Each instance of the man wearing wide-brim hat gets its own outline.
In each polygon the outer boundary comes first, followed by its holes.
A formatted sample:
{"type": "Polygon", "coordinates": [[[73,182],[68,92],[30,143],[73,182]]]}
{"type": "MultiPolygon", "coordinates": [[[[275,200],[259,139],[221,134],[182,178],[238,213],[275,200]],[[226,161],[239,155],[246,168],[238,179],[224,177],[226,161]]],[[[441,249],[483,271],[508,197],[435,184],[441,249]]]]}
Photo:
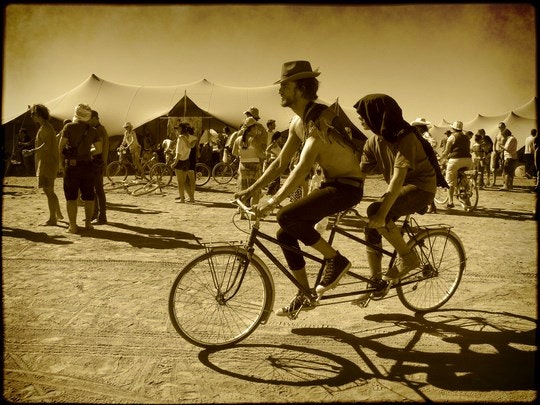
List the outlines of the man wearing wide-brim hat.
{"type": "Polygon", "coordinates": [[[95,188],[95,173],[92,157],[102,153],[102,142],[97,131],[91,125],[92,110],[88,105],[80,104],[75,107],[73,122],[67,124],[63,127],[59,144],[59,149],[61,153],[68,144],[74,149],[65,157],[64,192],[69,223],[68,233],[78,233],[77,221],[78,199],[79,192],[84,203],[85,219],[85,229],[89,230],[93,228],[91,224],[94,208],[95,188]]]}
{"type": "MultiPolygon", "coordinates": [[[[291,108],[296,115],[290,122],[288,139],[276,159],[271,163],[260,178],[246,190],[236,193],[237,198],[247,199],[258,192],[288,169],[294,156],[300,152],[299,160],[285,182],[270,200],[263,200],[252,208],[260,216],[264,216],[291,194],[305,181],[315,163],[319,163],[327,180],[319,189],[313,190],[310,194],[281,208],[277,214],[277,220],[280,226],[277,238],[285,245],[299,248],[299,241],[321,253],[326,261],[323,276],[315,292],[320,296],[330,289],[336,287],[340,279],[350,267],[351,263],[322,238],[314,226],[326,217],[355,206],[361,199],[363,194],[363,180],[355,150],[342,122],[331,109],[324,105],[316,103],[320,72],[312,69],[310,62],[303,60],[284,62],[281,72],[281,77],[277,82],[282,106],[291,108]]],[[[304,257],[284,248],[284,254],[288,265],[300,289],[291,303],[276,312],[279,316],[293,316],[299,311],[313,308],[316,297],[312,291],[306,274],[304,257]]]]}

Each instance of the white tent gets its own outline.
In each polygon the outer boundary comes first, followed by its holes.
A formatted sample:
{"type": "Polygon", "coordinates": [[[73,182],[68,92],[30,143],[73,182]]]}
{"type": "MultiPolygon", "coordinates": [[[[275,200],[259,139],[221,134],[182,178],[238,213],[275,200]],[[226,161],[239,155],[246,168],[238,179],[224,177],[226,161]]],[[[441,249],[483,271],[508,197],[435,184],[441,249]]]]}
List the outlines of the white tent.
{"type": "MultiPolygon", "coordinates": [[[[530,133],[531,129],[538,129],[537,122],[537,98],[533,97],[532,99],[523,105],[504,114],[493,116],[479,114],[473,119],[463,123],[465,131],[471,131],[475,134],[480,128],[484,129],[487,135],[489,135],[493,141],[498,131],[498,123],[503,121],[518,141],[518,149],[523,148],[525,139],[530,133]]],[[[443,119],[441,123],[433,126],[430,130],[431,135],[437,140],[439,144],[441,139],[445,136],[444,132],[450,129],[451,123],[443,119]]]]}
{"type": "MultiPolygon", "coordinates": [[[[123,134],[123,123],[130,121],[135,129],[160,116],[166,116],[182,97],[186,96],[205,112],[232,127],[238,129],[246,115],[242,113],[251,106],[258,107],[263,125],[269,119],[275,119],[278,130],[286,130],[293,115],[292,110],[281,106],[278,85],[259,87],[238,87],[219,85],[204,79],[197,82],[172,86],[136,86],[119,84],[104,80],[92,74],[87,80],[64,94],[44,104],[49,108],[52,116],[61,120],[73,117],[74,106],[80,103],[88,104],[100,114],[100,121],[106,128],[110,136],[123,134]]],[[[355,116],[353,108],[343,109],[352,120],[355,116]]],[[[14,117],[2,117],[2,124],[8,122],[24,113],[24,111],[14,117]]],[[[320,99],[324,104],[331,104],[320,99]]]]}

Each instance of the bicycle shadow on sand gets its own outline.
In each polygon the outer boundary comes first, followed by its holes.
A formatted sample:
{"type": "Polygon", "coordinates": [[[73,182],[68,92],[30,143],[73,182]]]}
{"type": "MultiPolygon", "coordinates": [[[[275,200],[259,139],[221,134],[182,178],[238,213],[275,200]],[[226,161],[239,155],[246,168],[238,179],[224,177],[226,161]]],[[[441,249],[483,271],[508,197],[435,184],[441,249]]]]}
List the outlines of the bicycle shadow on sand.
{"type": "Polygon", "coordinates": [[[320,347],[329,347],[328,339],[350,345],[359,357],[355,364],[349,360],[325,351],[291,345],[255,344],[241,344],[227,349],[215,350],[205,349],[199,355],[200,361],[208,367],[220,373],[252,382],[306,386],[324,384],[327,391],[339,391],[366,384],[372,379],[398,383],[413,391],[422,398],[429,400],[421,390],[426,385],[449,391],[472,391],[477,392],[535,390],[536,319],[509,313],[474,310],[449,309],[421,315],[387,314],[368,315],[364,319],[377,324],[373,329],[381,332],[359,336],[335,328],[313,327],[292,329],[293,334],[312,338],[306,343],[313,343],[313,339],[320,339],[320,347]],[[434,344],[433,339],[440,340],[434,344]]]}
{"type": "Polygon", "coordinates": [[[473,211],[467,212],[462,209],[447,209],[440,212],[446,215],[455,216],[478,217],[485,218],[502,219],[520,221],[534,221],[535,218],[531,208],[530,212],[523,211],[519,211],[503,209],[495,209],[487,208],[479,206],[473,211]]]}

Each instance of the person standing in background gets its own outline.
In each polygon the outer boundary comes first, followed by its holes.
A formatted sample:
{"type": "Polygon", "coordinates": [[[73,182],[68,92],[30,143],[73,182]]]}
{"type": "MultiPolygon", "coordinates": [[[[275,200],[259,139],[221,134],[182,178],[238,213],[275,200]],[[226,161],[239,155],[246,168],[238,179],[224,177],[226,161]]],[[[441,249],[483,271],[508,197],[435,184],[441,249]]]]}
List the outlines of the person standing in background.
{"type": "Polygon", "coordinates": [[[525,176],[529,179],[536,178],[536,172],[534,160],[534,144],[537,131],[536,129],[531,129],[530,135],[526,138],[525,143],[524,150],[525,172],[525,176]]]}
{"type": "Polygon", "coordinates": [[[96,154],[93,158],[93,162],[95,166],[96,175],[95,184],[95,195],[93,219],[93,224],[100,225],[107,224],[106,205],[106,197],[104,189],[103,180],[108,162],[109,144],[109,140],[107,132],[104,126],[100,123],[98,111],[92,110],[92,112],[90,124],[95,128],[102,143],[102,153],[96,154]]]}
{"type": "Polygon", "coordinates": [[[517,139],[515,138],[510,130],[507,130],[505,139],[502,147],[504,160],[503,167],[503,186],[498,190],[504,191],[508,191],[513,189],[513,183],[515,171],[517,160],[517,139]]]}
{"type": "Polygon", "coordinates": [[[42,188],[47,198],[49,211],[49,219],[45,222],[44,226],[57,226],[57,219],[63,219],[58,198],[54,190],[55,180],[58,174],[59,160],[59,152],[56,140],[56,132],[49,120],[50,116],[49,111],[45,105],[37,104],[31,107],[30,112],[32,120],[40,126],[35,139],[35,145],[34,149],[22,149],[23,156],[28,156],[35,155],[35,169],[38,182],[38,188],[42,188]]]}
{"type": "Polygon", "coordinates": [[[62,152],[67,145],[71,151],[67,157],[64,153],[65,162],[64,191],[69,222],[68,233],[78,233],[77,220],[77,214],[78,206],[77,202],[79,191],[84,204],[85,220],[85,230],[93,229],[91,222],[94,209],[95,188],[94,190],[95,174],[93,167],[92,156],[102,154],[102,144],[97,131],[90,124],[92,110],[88,105],[80,104],[75,107],[73,122],[66,125],[63,129],[59,147],[62,152]]]}

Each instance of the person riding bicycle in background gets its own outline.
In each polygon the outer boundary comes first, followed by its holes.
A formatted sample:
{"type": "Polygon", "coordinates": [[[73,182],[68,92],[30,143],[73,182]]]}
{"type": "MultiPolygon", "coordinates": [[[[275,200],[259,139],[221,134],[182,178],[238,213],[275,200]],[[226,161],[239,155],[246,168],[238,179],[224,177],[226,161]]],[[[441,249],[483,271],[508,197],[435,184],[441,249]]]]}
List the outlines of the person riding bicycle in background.
{"type": "Polygon", "coordinates": [[[455,187],[457,186],[457,180],[458,170],[462,168],[472,169],[473,165],[472,155],[470,149],[470,140],[468,136],[463,133],[463,123],[460,121],[456,121],[451,125],[452,133],[448,138],[445,150],[439,159],[443,162],[447,159],[446,168],[446,179],[449,185],[448,192],[448,201],[447,208],[454,208],[453,200],[455,187]]]}
{"type": "MultiPolygon", "coordinates": [[[[257,181],[245,190],[235,193],[237,198],[246,199],[263,189],[266,185],[286,171],[295,153],[301,149],[299,162],[273,197],[252,207],[257,215],[262,216],[268,213],[302,184],[315,163],[319,163],[325,177],[325,181],[320,188],[280,209],[277,216],[279,227],[277,239],[285,245],[299,248],[299,240],[321,253],[326,260],[322,279],[316,287],[316,291],[319,296],[329,289],[334,288],[351,266],[350,261],[333,248],[315,229],[315,225],[323,218],[348,209],[359,203],[363,195],[363,186],[364,182],[354,148],[339,118],[327,107],[319,118],[314,113],[321,105],[316,103],[319,82],[316,78],[321,73],[312,70],[309,61],[292,61],[283,64],[279,90],[282,106],[291,108],[296,114],[290,122],[288,138],[276,159],[272,162],[257,181]]],[[[282,249],[288,266],[296,280],[306,289],[310,289],[303,256],[282,249]]],[[[313,304],[300,290],[289,305],[277,311],[277,315],[287,315],[300,309],[311,309],[313,304]]]]}
{"type": "Polygon", "coordinates": [[[437,186],[437,180],[434,164],[430,159],[428,153],[430,148],[434,158],[434,153],[429,144],[424,145],[421,141],[421,137],[410,124],[403,119],[401,108],[393,98],[384,94],[369,94],[362,98],[354,105],[363,127],[372,131],[376,136],[370,137],[364,146],[361,162],[361,170],[364,175],[376,173],[382,173],[388,186],[387,190],[380,200],[369,205],[366,212],[370,222],[365,229],[366,241],[382,248],[382,235],[396,250],[398,254],[397,263],[386,274],[382,275],[382,253],[367,246],[367,259],[373,279],[385,279],[389,281],[396,281],[420,264],[418,254],[409,248],[395,222],[399,217],[418,212],[423,212],[434,199],[437,186]]]}
{"type": "Polygon", "coordinates": [[[140,161],[141,147],[138,141],[136,132],[133,129],[131,122],[126,122],[124,125],[124,136],[120,146],[122,146],[129,149],[132,158],[132,162],[137,169],[139,173],[142,177],[143,170],[140,161]]]}

